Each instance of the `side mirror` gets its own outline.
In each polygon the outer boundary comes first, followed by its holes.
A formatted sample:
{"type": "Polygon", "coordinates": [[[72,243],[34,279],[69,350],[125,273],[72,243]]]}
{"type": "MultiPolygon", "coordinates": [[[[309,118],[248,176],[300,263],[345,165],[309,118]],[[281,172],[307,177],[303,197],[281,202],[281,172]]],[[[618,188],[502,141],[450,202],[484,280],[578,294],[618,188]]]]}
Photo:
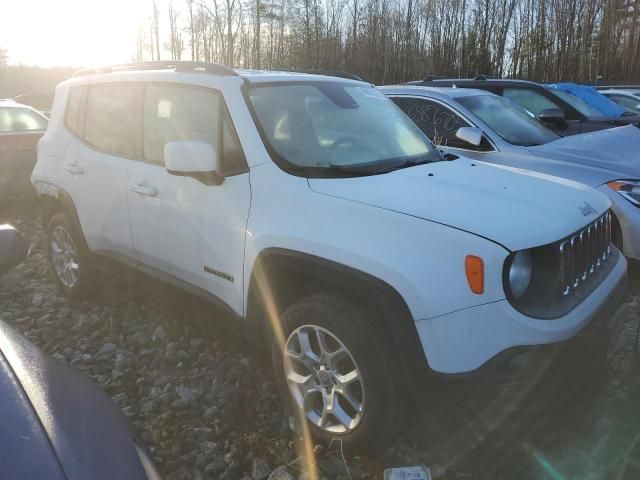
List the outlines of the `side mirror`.
{"type": "Polygon", "coordinates": [[[209,143],[202,141],[173,141],[165,144],[164,151],[165,166],[168,172],[172,175],[192,177],[208,185],[218,185],[225,179],[217,173],[219,170],[219,162],[217,150],[209,143]]]}
{"type": "Polygon", "coordinates": [[[27,242],[19,231],[10,225],[0,225],[0,275],[2,275],[15,266],[21,263],[26,258],[29,248],[27,242]]]}
{"type": "Polygon", "coordinates": [[[479,146],[482,141],[482,132],[479,128],[473,127],[460,127],[455,134],[456,137],[464,142],[468,143],[475,146],[479,146]]]}
{"type": "Polygon", "coordinates": [[[551,108],[549,109],[544,109],[538,116],[538,118],[541,122],[546,123],[559,124],[565,121],[565,117],[564,112],[558,108],[551,108]]]}

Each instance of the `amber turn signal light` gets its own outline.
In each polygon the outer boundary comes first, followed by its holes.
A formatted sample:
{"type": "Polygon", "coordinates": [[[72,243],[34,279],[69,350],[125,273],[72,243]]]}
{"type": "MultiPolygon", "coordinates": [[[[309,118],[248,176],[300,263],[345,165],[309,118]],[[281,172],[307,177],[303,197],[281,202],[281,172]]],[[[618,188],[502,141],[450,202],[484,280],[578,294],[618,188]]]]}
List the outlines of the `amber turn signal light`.
{"type": "Polygon", "coordinates": [[[476,294],[483,294],[484,290],[484,264],[482,258],[474,255],[466,255],[465,265],[466,275],[471,291],[476,294]]]}
{"type": "Polygon", "coordinates": [[[607,183],[608,186],[612,189],[616,191],[622,191],[628,188],[628,186],[626,183],[617,181],[612,181],[607,183]]]}

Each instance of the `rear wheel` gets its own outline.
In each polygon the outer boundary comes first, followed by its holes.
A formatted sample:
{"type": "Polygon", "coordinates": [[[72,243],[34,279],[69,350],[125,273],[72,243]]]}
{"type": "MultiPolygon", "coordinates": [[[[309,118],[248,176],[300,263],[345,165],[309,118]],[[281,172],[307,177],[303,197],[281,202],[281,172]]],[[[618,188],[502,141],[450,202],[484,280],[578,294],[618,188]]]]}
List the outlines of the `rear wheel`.
{"type": "Polygon", "coordinates": [[[388,440],[398,422],[400,414],[398,375],[394,373],[394,354],[373,324],[376,320],[348,302],[329,296],[311,296],[297,301],[283,313],[284,343],[282,347],[273,342],[273,361],[277,379],[292,409],[308,424],[311,434],[324,444],[339,439],[345,448],[352,450],[370,449],[379,446],[383,439],[388,440]]]}
{"type": "Polygon", "coordinates": [[[78,233],[72,222],[65,213],[57,213],[51,219],[48,226],[46,238],[49,263],[55,279],[65,294],[71,297],[78,297],[88,294],[93,291],[92,267],[90,263],[90,255],[81,237],[78,233]]]}

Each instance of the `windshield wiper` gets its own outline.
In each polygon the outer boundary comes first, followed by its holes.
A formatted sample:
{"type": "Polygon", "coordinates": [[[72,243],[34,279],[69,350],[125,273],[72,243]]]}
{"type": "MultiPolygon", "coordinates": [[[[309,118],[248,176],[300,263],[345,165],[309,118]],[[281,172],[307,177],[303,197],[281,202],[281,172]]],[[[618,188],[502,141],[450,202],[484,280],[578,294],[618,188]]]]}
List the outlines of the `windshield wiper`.
{"type": "Polygon", "coordinates": [[[397,170],[412,167],[446,160],[443,158],[439,158],[435,160],[430,159],[424,160],[426,159],[420,160],[405,160],[390,166],[385,169],[381,169],[378,173],[388,173],[397,170]]]}
{"type": "Polygon", "coordinates": [[[438,158],[437,160],[427,159],[407,159],[393,162],[387,161],[380,162],[380,161],[351,165],[327,164],[325,168],[332,172],[337,172],[343,174],[363,176],[388,173],[400,169],[441,161],[442,159],[438,158]]]}
{"type": "Polygon", "coordinates": [[[372,166],[371,164],[359,165],[343,165],[333,164],[329,163],[326,167],[319,167],[322,168],[327,168],[332,172],[334,172],[348,175],[365,176],[379,173],[379,171],[371,168],[372,166]]]}

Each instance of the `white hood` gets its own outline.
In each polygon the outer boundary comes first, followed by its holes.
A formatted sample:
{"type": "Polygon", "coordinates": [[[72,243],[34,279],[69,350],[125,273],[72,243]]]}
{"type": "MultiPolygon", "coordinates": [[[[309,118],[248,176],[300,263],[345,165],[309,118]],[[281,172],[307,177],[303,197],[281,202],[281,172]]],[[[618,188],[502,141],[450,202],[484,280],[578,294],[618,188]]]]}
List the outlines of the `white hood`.
{"type": "MultiPolygon", "coordinates": [[[[552,159],[563,163],[576,164],[586,167],[583,172],[574,172],[576,175],[566,175],[592,186],[598,186],[612,180],[623,179],[640,179],[640,128],[630,125],[565,137],[544,145],[527,148],[530,152],[540,157],[552,159]]],[[[565,172],[555,172],[564,176],[565,172]]]]}
{"type": "Polygon", "coordinates": [[[585,226],[610,207],[609,198],[591,188],[568,180],[537,173],[460,158],[450,162],[444,161],[398,170],[392,173],[363,177],[335,179],[309,179],[309,186],[316,192],[349,200],[451,226],[492,240],[513,251],[546,244],[561,239],[585,226]]]}

